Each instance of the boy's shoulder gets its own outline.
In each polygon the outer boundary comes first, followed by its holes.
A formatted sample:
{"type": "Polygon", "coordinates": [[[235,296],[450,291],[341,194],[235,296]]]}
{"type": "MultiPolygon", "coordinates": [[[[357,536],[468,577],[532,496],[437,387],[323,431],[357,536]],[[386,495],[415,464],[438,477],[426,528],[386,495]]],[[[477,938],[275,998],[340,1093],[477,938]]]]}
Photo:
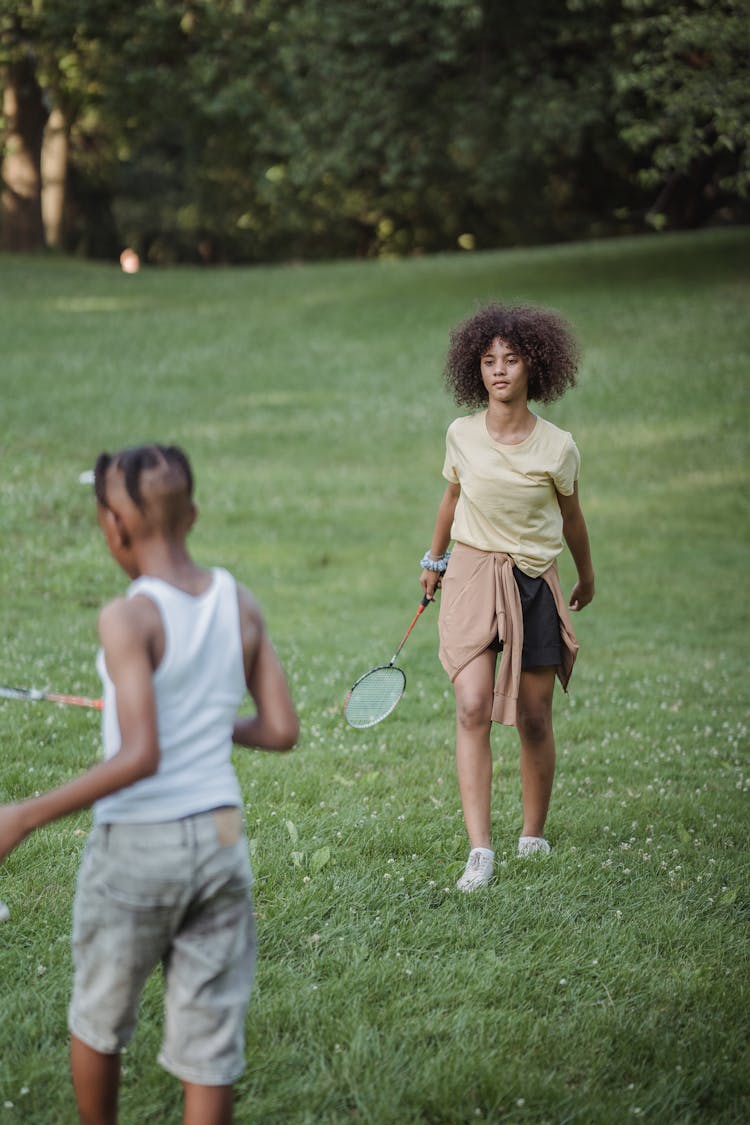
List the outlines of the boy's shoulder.
{"type": "Polygon", "coordinates": [[[110,626],[115,625],[127,618],[132,609],[132,601],[124,594],[115,597],[108,601],[99,609],[98,618],[100,626],[110,626]]]}
{"type": "Polygon", "coordinates": [[[112,599],[100,609],[98,617],[98,630],[102,644],[106,647],[114,641],[122,643],[143,641],[149,637],[152,630],[160,625],[161,621],[158,609],[151,599],[144,597],[122,595],[112,599]]]}

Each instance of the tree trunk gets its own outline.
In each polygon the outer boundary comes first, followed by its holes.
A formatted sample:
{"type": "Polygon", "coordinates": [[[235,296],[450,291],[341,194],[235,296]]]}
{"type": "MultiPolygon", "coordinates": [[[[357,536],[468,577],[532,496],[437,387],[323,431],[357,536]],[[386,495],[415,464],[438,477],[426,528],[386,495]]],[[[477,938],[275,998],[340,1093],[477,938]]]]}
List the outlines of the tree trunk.
{"type": "Polygon", "coordinates": [[[53,108],[48,119],[43,137],[41,156],[41,169],[42,191],[41,205],[46,243],[48,247],[58,249],[63,245],[66,175],[68,152],[68,130],[63,112],[58,108],[53,108]]]}
{"type": "Polygon", "coordinates": [[[45,244],[41,204],[41,154],[43,133],[47,118],[42,93],[36,78],[33,60],[28,57],[7,65],[4,76],[3,111],[7,126],[0,198],[2,221],[0,232],[0,246],[8,252],[29,252],[41,249],[45,244]]]}

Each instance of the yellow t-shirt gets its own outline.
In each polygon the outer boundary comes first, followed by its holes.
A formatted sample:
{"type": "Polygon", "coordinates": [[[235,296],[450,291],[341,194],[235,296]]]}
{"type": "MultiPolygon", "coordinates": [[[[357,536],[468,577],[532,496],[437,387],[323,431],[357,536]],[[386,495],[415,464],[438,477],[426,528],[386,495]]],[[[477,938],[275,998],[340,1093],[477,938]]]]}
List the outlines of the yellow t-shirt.
{"type": "Polygon", "coordinates": [[[533,577],[541,575],[562,550],[562,518],[556,494],[572,495],[579,471],[580,454],[570,434],[538,416],[533,430],[523,442],[515,445],[500,444],[491,438],[486,427],[486,409],[472,415],[458,418],[448,427],[443,475],[449,482],[461,484],[451,533],[454,540],[482,550],[508,553],[521,571],[533,577]]]}

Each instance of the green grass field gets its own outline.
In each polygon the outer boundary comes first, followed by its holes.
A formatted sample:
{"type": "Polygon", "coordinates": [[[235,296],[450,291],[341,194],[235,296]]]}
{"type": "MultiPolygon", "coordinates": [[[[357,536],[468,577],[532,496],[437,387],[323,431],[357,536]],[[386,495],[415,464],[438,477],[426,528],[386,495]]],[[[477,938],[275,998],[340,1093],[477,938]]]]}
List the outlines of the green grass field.
{"type": "MultiPolygon", "coordinates": [[[[112,265],[0,258],[1,330],[0,530],[1,683],[95,694],[96,609],[126,584],[100,542],[90,490],[77,482],[99,451],[150,439],[183,443],[193,459],[201,514],[191,542],[198,561],[226,565],[258,594],[292,683],[304,730],[298,750],[288,757],[236,752],[255,870],[261,960],[248,1023],[248,1068],[237,1089],[237,1121],[249,1125],[362,1122],[377,1125],[488,1121],[570,1123],[743,1123],[750,1119],[748,800],[748,297],[750,229],[394,262],[122,274],[112,265]],[[427,610],[403,652],[407,695],[387,723],[356,733],[342,722],[341,703],[355,676],[392,654],[419,602],[418,560],[429,542],[441,480],[444,429],[456,412],[441,383],[448,328],[488,298],[552,304],[576,324],[586,353],[580,386],[543,414],[573,432],[583,455],[581,491],[597,568],[597,598],[575,622],[582,648],[569,696],[555,699],[559,765],[547,833],[555,848],[547,862],[513,859],[521,817],[515,732],[497,729],[493,824],[500,869],[488,892],[464,897],[452,889],[467,853],[454,771],[452,693],[436,657],[436,612],[427,610]]],[[[0,1124],[68,1125],[76,1120],[67,1069],[66,1007],[70,976],[69,921],[76,869],[90,819],[87,813],[38,832],[0,868],[0,893],[13,915],[0,929],[0,1124]]],[[[0,700],[0,802],[64,782],[98,754],[98,718],[81,710],[0,700]]],[[[154,1064],[160,1036],[160,986],[157,978],[146,989],[139,1032],[126,1055],[121,1105],[124,1125],[177,1125],[181,1101],[177,1084],[154,1064]]],[[[574,580],[568,557],[561,564],[564,587],[574,580]]]]}

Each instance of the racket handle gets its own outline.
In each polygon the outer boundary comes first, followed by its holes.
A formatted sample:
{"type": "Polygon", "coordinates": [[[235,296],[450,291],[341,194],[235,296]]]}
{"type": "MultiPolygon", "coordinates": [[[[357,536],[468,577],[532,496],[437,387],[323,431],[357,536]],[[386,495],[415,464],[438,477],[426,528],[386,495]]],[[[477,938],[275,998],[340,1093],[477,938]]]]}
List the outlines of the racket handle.
{"type": "Polygon", "coordinates": [[[392,658],[390,663],[393,665],[406,642],[418,619],[426,607],[434,600],[425,594],[422,599],[415,615],[411,623],[392,658]]]}

